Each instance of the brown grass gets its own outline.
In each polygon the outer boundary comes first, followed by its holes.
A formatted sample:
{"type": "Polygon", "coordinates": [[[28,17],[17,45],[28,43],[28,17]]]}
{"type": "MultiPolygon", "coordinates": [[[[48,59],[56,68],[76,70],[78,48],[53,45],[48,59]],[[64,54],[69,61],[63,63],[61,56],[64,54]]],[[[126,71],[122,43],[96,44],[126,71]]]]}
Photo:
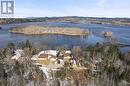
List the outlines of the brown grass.
{"type": "Polygon", "coordinates": [[[88,35],[91,33],[89,31],[85,29],[75,28],[70,28],[56,27],[52,27],[38,26],[29,26],[25,27],[17,27],[10,30],[10,32],[15,33],[17,33],[29,35],[40,35],[51,34],[55,34],[70,35],[88,35]]]}

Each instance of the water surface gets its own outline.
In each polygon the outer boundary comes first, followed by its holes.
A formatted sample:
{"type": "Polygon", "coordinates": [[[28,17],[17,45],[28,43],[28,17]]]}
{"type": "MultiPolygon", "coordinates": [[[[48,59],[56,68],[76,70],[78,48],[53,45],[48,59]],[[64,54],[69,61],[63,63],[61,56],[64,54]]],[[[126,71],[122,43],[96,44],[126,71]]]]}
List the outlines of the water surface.
{"type": "MultiPolygon", "coordinates": [[[[121,43],[129,45],[130,43],[130,26],[121,26],[107,25],[91,24],[75,24],[71,23],[57,22],[32,22],[30,23],[26,23],[12,24],[2,25],[1,24],[2,30],[0,30],[0,47],[4,47],[10,42],[17,43],[23,41],[30,40],[32,42],[41,42],[47,44],[51,46],[57,46],[66,45],[70,46],[79,45],[84,47],[89,45],[93,45],[97,43],[97,42],[102,43],[106,40],[106,39],[101,36],[101,32],[104,31],[112,31],[114,33],[114,37],[121,43]],[[73,36],[57,35],[48,35],[36,36],[32,35],[30,36],[19,34],[15,34],[9,33],[9,29],[13,28],[11,27],[22,26],[27,26],[29,25],[35,25],[46,26],[63,27],[77,27],[85,29],[88,29],[93,32],[93,34],[89,36],[84,37],[80,36],[73,36]]],[[[130,51],[130,48],[128,47],[126,48],[122,48],[122,51],[130,51]]]]}

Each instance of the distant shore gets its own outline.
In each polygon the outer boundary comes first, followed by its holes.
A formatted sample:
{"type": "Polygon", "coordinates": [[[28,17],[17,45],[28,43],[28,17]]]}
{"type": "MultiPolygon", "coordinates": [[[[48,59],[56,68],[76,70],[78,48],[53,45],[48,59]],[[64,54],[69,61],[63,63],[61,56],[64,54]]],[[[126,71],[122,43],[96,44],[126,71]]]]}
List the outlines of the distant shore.
{"type": "Polygon", "coordinates": [[[103,24],[107,25],[111,25],[126,26],[130,26],[130,18],[109,18],[95,17],[85,17],[71,16],[67,16],[63,17],[41,17],[27,18],[6,18],[2,19],[1,17],[0,22],[1,26],[3,24],[13,24],[20,23],[35,22],[62,22],[74,24],[96,24],[105,25],[103,24]]]}
{"type": "Polygon", "coordinates": [[[12,33],[16,33],[28,35],[43,35],[50,34],[48,35],[53,34],[70,35],[76,36],[81,35],[89,35],[90,34],[89,30],[85,29],[75,28],[71,28],[57,27],[52,27],[38,26],[27,26],[25,27],[16,27],[11,29],[10,32],[12,33]]]}

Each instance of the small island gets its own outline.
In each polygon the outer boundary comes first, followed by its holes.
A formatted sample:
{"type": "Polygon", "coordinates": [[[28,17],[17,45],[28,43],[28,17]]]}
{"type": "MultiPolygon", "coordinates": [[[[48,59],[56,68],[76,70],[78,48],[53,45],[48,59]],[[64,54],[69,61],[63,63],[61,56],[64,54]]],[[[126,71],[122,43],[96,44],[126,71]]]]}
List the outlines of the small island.
{"type": "Polygon", "coordinates": [[[28,35],[44,35],[48,34],[49,35],[53,34],[62,35],[69,35],[76,36],[85,35],[89,35],[90,34],[89,30],[85,29],[76,28],[72,28],[58,27],[53,27],[39,26],[28,26],[24,27],[16,27],[11,29],[10,32],[12,33],[16,33],[28,35]]]}
{"type": "Polygon", "coordinates": [[[106,32],[103,31],[101,34],[105,37],[112,37],[113,36],[113,32],[110,31],[106,32]]]}

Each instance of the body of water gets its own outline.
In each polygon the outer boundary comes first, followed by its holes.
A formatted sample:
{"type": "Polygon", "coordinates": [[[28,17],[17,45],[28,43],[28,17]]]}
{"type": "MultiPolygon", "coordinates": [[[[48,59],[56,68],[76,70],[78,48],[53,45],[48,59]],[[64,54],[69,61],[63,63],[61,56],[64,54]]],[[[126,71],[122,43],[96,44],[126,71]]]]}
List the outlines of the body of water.
{"type": "MultiPolygon", "coordinates": [[[[89,45],[93,45],[97,43],[97,42],[102,43],[104,43],[106,40],[101,34],[102,31],[112,31],[114,34],[114,38],[119,42],[123,44],[125,44],[130,45],[130,26],[123,26],[107,25],[91,24],[75,24],[71,23],[57,22],[32,22],[30,23],[25,23],[13,24],[1,25],[2,29],[0,31],[0,47],[4,47],[9,43],[18,43],[22,41],[30,40],[32,42],[39,42],[47,44],[51,46],[58,46],[65,45],[72,46],[77,45],[84,46],[84,47],[89,45]],[[45,35],[39,36],[33,35],[29,36],[20,34],[15,34],[9,33],[9,29],[13,28],[11,27],[22,26],[27,26],[30,25],[35,25],[46,26],[63,27],[77,27],[85,29],[90,29],[88,30],[92,31],[92,35],[86,36],[87,37],[77,36],[73,36],[57,35],[45,35]]],[[[130,51],[130,47],[125,47],[127,48],[122,48],[122,51],[130,51]]]]}

